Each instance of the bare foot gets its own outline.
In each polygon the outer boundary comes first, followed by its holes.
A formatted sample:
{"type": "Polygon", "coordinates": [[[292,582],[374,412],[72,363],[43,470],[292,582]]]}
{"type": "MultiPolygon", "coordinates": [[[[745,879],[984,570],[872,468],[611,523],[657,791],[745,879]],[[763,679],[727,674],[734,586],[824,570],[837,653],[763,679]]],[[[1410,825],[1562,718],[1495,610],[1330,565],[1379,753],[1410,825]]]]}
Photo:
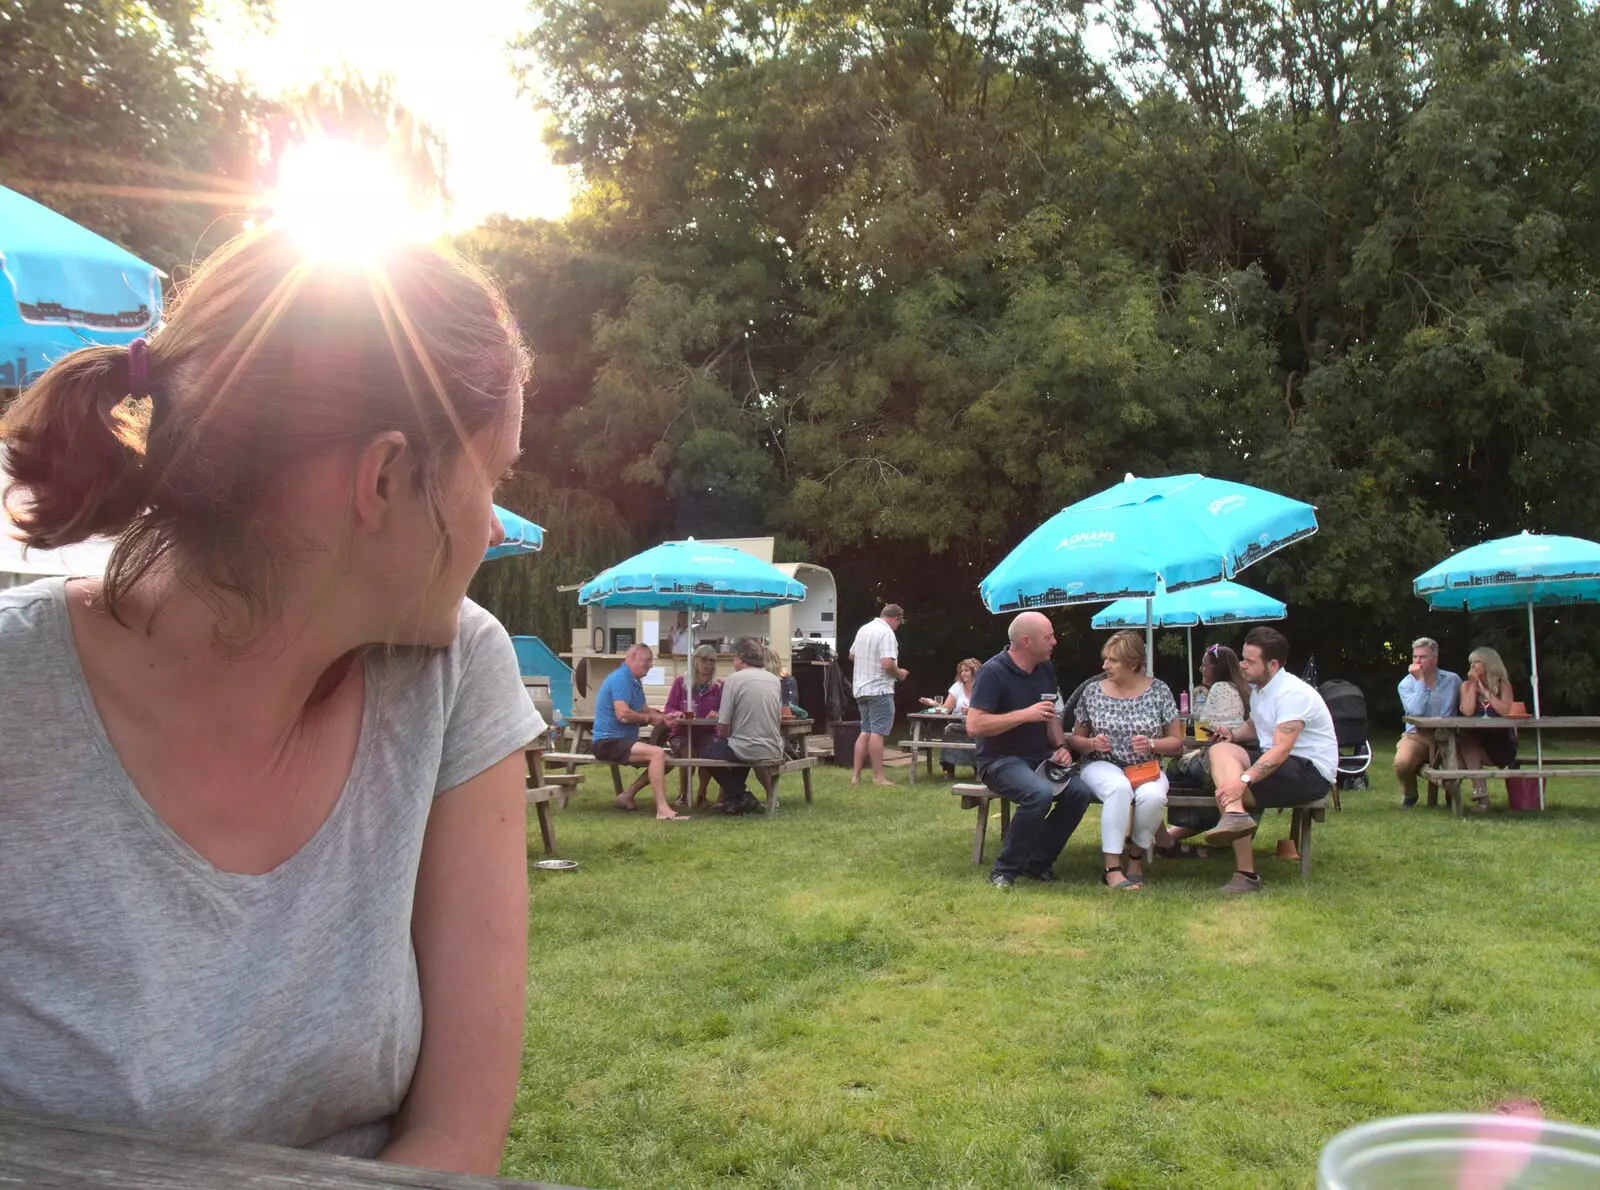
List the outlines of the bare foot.
{"type": "Polygon", "coordinates": [[[860,774],[853,774],[849,783],[852,786],[858,786],[860,783],[860,774]]]}
{"type": "Polygon", "coordinates": [[[638,810],[633,798],[630,795],[625,794],[618,795],[615,801],[616,806],[619,810],[627,812],[633,812],[638,810]]]}
{"type": "Polygon", "coordinates": [[[898,783],[885,778],[875,778],[873,783],[878,786],[892,787],[898,783]]]}
{"type": "Polygon", "coordinates": [[[679,814],[669,808],[664,812],[658,811],[656,817],[657,821],[691,821],[690,816],[679,814]]]}

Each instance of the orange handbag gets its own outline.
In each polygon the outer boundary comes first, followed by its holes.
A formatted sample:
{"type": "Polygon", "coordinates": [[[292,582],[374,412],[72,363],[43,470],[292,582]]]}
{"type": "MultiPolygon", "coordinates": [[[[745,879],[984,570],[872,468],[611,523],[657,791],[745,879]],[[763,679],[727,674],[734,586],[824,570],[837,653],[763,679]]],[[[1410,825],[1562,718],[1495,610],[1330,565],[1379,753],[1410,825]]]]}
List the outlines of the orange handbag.
{"type": "Polygon", "coordinates": [[[1131,787],[1135,789],[1148,782],[1158,779],[1161,774],[1160,760],[1153,758],[1134,765],[1124,767],[1123,771],[1129,782],[1131,787]]]}

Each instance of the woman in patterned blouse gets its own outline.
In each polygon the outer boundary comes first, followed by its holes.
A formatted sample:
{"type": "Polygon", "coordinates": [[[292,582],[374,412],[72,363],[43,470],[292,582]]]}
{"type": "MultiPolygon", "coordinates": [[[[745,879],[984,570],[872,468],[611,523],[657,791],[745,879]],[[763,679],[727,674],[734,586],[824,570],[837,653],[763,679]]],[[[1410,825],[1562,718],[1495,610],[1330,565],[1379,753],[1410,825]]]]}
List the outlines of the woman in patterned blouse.
{"type": "Polygon", "coordinates": [[[1110,888],[1133,890],[1143,885],[1142,860],[1165,813],[1168,780],[1159,767],[1159,757],[1178,755],[1182,749],[1182,730],[1175,701],[1167,685],[1146,674],[1146,654],[1142,638],[1133,631],[1118,631],[1106,643],[1102,651],[1104,680],[1085,689],[1076,710],[1075,732],[1068,739],[1069,748],[1087,759],[1081,775],[1103,807],[1101,819],[1102,847],[1105,863],[1101,880],[1110,888]],[[1127,770],[1155,761],[1156,774],[1135,787],[1127,770]],[[1125,875],[1122,856],[1131,832],[1132,845],[1126,848],[1128,863],[1125,875]]]}

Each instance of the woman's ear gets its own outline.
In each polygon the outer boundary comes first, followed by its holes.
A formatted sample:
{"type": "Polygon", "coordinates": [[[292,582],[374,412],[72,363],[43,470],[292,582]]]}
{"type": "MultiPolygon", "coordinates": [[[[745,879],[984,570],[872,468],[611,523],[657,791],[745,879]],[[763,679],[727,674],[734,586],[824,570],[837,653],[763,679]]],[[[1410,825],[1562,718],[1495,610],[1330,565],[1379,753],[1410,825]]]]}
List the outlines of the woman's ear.
{"type": "Polygon", "coordinates": [[[397,499],[411,479],[412,465],[407,438],[398,431],[388,431],[373,437],[356,457],[353,500],[357,529],[373,533],[381,532],[387,523],[397,499]]]}

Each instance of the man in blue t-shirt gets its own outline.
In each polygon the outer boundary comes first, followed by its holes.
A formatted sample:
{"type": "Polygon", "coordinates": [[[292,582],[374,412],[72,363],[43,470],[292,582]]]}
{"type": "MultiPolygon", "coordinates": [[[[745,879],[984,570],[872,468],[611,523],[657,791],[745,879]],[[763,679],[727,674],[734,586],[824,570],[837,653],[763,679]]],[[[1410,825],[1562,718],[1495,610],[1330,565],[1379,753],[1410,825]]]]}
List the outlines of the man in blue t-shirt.
{"type": "Polygon", "coordinates": [[[680,718],[677,712],[662,712],[647,706],[641,680],[653,663],[653,652],[647,645],[638,644],[629,649],[624,659],[624,664],[605,678],[597,692],[592,752],[596,759],[613,764],[630,764],[647,770],[615,799],[620,808],[631,812],[636,809],[635,795],[648,783],[655,799],[657,820],[676,820],[688,817],[676,813],[667,802],[665,782],[666,760],[665,749],[639,740],[639,726],[672,726],[680,718]]]}
{"type": "Polygon", "coordinates": [[[1056,714],[1057,680],[1049,659],[1057,642],[1049,619],[1038,612],[1023,612],[1011,621],[1008,648],[983,664],[975,680],[966,719],[966,732],[976,740],[975,757],[982,783],[1017,804],[1010,827],[992,870],[990,883],[1000,888],[1011,888],[1019,874],[1043,881],[1056,880],[1052,867],[1091,801],[1090,791],[1075,773],[1060,788],[1034,770],[1048,758],[1064,766],[1072,764],[1061,721],[1056,714]]]}

